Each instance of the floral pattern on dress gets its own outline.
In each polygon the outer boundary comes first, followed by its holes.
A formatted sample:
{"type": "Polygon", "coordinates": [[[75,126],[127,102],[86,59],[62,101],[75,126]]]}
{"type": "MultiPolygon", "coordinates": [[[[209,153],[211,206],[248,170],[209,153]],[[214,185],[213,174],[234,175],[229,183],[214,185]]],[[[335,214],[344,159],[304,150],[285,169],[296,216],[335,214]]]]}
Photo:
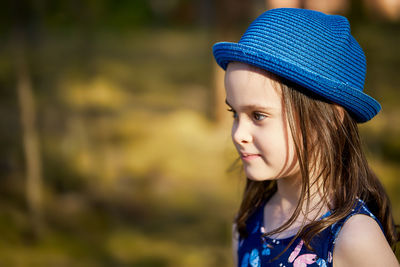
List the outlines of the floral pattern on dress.
{"type": "Polygon", "coordinates": [[[318,257],[317,256],[316,254],[305,254],[299,255],[304,243],[303,240],[300,240],[299,244],[298,244],[290,255],[288,259],[288,262],[293,263],[293,266],[296,267],[305,267],[309,264],[312,264],[316,262],[318,257]]]}
{"type": "Polygon", "coordinates": [[[249,267],[247,266],[256,267],[261,267],[261,263],[258,250],[256,249],[254,249],[250,252],[252,253],[246,253],[243,258],[241,263],[241,267],[249,267]]]}

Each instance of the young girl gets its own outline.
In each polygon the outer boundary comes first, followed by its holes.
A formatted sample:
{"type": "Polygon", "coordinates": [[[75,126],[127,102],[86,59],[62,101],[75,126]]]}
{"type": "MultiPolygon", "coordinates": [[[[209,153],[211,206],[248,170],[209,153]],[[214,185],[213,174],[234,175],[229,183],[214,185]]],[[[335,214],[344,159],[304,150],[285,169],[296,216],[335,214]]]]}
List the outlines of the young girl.
{"type": "Polygon", "coordinates": [[[391,247],[397,240],[389,200],[381,184],[369,167],[361,148],[357,124],[368,121],[379,112],[380,106],[378,102],[363,92],[366,64],[364,53],[351,34],[348,20],[341,16],[325,14],[311,10],[282,8],[266,11],[252,23],[238,43],[222,42],[214,45],[213,52],[217,62],[225,71],[226,102],[233,114],[232,140],[241,157],[247,181],[242,202],[234,224],[234,245],[236,266],[278,266],[399,266],[391,247]]]}

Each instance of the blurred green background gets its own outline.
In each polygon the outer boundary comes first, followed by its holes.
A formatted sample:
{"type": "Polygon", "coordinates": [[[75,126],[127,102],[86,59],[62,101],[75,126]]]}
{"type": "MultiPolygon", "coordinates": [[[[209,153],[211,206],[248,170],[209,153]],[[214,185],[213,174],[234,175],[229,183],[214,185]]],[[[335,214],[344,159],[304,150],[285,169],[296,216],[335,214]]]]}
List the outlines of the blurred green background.
{"type": "Polygon", "coordinates": [[[387,8],[388,1],[337,1],[338,7],[329,7],[329,1],[300,1],[245,1],[143,0],[25,1],[4,1],[0,13],[0,135],[0,266],[232,266],[230,243],[232,219],[238,207],[245,182],[230,139],[230,120],[223,103],[221,74],[213,60],[211,47],[214,42],[224,40],[237,41],[249,22],[267,8],[292,5],[342,13],[350,19],[353,34],[366,52],[368,64],[366,91],[382,103],[383,110],[373,121],[360,126],[369,161],[387,189],[392,201],[396,222],[400,223],[400,141],[399,92],[400,42],[399,5],[387,8]]]}

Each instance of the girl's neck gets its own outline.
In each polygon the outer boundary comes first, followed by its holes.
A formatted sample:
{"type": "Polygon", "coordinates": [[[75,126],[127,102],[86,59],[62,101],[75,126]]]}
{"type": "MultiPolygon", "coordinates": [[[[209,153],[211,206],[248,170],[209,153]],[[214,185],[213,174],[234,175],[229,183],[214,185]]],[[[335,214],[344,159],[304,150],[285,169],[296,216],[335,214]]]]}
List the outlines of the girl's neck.
{"type": "MultiPolygon", "coordinates": [[[[296,176],[291,176],[283,178],[277,180],[277,191],[272,198],[274,203],[279,205],[282,209],[287,211],[291,215],[297,206],[300,200],[302,185],[302,180],[300,174],[296,176]]],[[[309,210],[322,210],[322,212],[327,211],[326,207],[323,206],[327,206],[322,199],[322,186],[320,182],[321,180],[316,181],[312,171],[310,174],[310,189],[309,210]]],[[[304,200],[302,209],[303,213],[306,211],[307,200],[304,200]]],[[[307,218],[312,219],[308,215],[307,218]]]]}
{"type": "MultiPolygon", "coordinates": [[[[293,214],[298,204],[300,199],[302,182],[300,177],[288,177],[277,180],[277,191],[267,203],[264,209],[264,226],[267,231],[273,230],[284,224],[293,214]]],[[[300,229],[303,222],[307,223],[318,218],[327,212],[327,208],[321,200],[321,194],[319,193],[318,186],[315,184],[311,189],[310,193],[309,210],[307,214],[306,201],[304,201],[303,206],[297,219],[286,231],[273,236],[282,238],[293,235],[300,229]]]]}
{"type": "Polygon", "coordinates": [[[276,212],[280,213],[282,217],[289,218],[294,211],[300,198],[301,190],[301,178],[288,177],[286,178],[282,178],[277,181],[277,190],[275,194],[271,198],[268,202],[268,205],[276,212]]]}
{"type": "Polygon", "coordinates": [[[275,194],[275,198],[283,203],[287,203],[285,204],[288,205],[296,206],[299,200],[301,192],[301,178],[299,177],[288,177],[277,180],[277,191],[275,194]]]}

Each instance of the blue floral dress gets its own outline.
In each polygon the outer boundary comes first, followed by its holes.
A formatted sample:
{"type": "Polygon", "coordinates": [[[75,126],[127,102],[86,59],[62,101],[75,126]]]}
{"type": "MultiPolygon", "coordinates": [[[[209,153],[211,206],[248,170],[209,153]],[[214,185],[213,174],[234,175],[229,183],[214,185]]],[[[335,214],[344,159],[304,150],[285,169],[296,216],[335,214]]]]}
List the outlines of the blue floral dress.
{"type": "MultiPolygon", "coordinates": [[[[244,239],[239,238],[238,251],[238,267],[257,267],[268,266],[285,267],[292,266],[296,267],[319,266],[325,267],[332,266],[332,259],[334,246],[336,238],[344,223],[352,216],[358,214],[364,214],[375,219],[382,228],[381,224],[377,219],[368,209],[365,203],[359,199],[349,215],[326,229],[312,239],[310,244],[314,251],[308,250],[301,238],[297,238],[293,243],[282,255],[275,259],[289,244],[293,237],[278,239],[274,239],[261,236],[264,232],[263,213],[265,202],[254,212],[247,222],[248,237],[244,239]]],[[[319,219],[321,219],[330,215],[329,211],[319,219]]]]}

